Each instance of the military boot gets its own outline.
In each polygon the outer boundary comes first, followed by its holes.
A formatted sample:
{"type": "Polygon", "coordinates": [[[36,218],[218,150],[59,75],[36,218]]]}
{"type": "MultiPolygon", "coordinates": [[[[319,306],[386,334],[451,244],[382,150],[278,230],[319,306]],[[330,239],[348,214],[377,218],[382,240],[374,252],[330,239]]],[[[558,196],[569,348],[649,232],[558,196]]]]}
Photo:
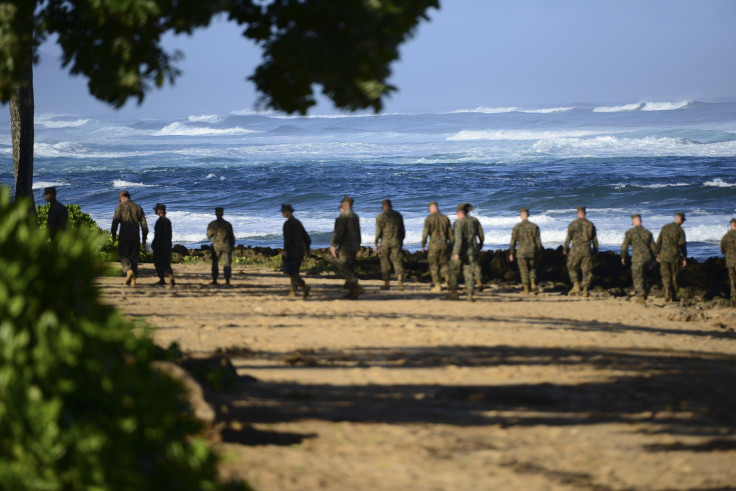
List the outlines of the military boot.
{"type": "Polygon", "coordinates": [[[483,290],[483,286],[482,279],[478,279],[476,282],[476,289],[478,292],[482,292],[483,290]]]}
{"type": "Polygon", "coordinates": [[[290,298],[296,298],[297,288],[295,285],[291,285],[290,288],[290,290],[288,296],[290,298]]]}
{"type": "Polygon", "coordinates": [[[231,282],[230,278],[226,278],[225,281],[226,286],[231,286],[231,282]]]}
{"type": "Polygon", "coordinates": [[[382,290],[389,290],[390,288],[390,282],[388,277],[384,276],[383,279],[383,285],[379,288],[382,290]]]}
{"type": "Polygon", "coordinates": [[[136,276],[137,275],[133,274],[130,280],[130,281],[129,285],[133,287],[137,286],[136,285],[136,276]]]}
{"type": "Polygon", "coordinates": [[[175,280],[173,275],[169,275],[168,278],[170,282],[170,286],[173,288],[175,285],[175,280]]]}
{"type": "Polygon", "coordinates": [[[308,297],[311,290],[311,287],[305,284],[305,285],[302,286],[302,298],[305,299],[308,297]]]}
{"type": "Polygon", "coordinates": [[[573,287],[568,293],[568,295],[573,295],[578,293],[581,291],[580,284],[577,280],[573,283],[573,287]]]}
{"type": "Polygon", "coordinates": [[[587,298],[591,295],[589,293],[589,289],[587,286],[583,288],[583,295],[586,299],[587,298]]]}
{"type": "Polygon", "coordinates": [[[218,285],[218,280],[215,278],[213,278],[211,282],[209,284],[214,286],[218,285]]]}
{"type": "Polygon", "coordinates": [[[351,285],[351,289],[345,297],[345,298],[350,299],[356,299],[365,291],[363,287],[358,283],[353,284],[355,285],[351,285]]]}
{"type": "Polygon", "coordinates": [[[432,293],[439,293],[442,291],[441,284],[438,282],[436,282],[431,290],[432,293]]]}
{"type": "Polygon", "coordinates": [[[453,290],[448,294],[447,299],[448,300],[459,300],[457,291],[453,290]]]}
{"type": "Polygon", "coordinates": [[[165,282],[164,278],[160,278],[158,282],[154,283],[154,286],[165,286],[166,283],[165,282]]]}
{"type": "Polygon", "coordinates": [[[664,300],[666,303],[671,302],[673,301],[672,296],[671,289],[669,288],[665,288],[664,293],[664,300]]]}
{"type": "Polygon", "coordinates": [[[467,297],[467,301],[472,303],[473,301],[474,303],[474,296],[473,292],[468,292],[467,297]]]}
{"type": "Polygon", "coordinates": [[[528,285],[526,284],[523,285],[523,290],[522,294],[525,295],[529,295],[530,293],[530,289],[528,285]]]}
{"type": "Polygon", "coordinates": [[[537,287],[535,279],[531,279],[530,281],[531,285],[531,292],[535,294],[536,296],[539,292],[539,288],[537,287]]]}
{"type": "Polygon", "coordinates": [[[135,283],[134,282],[134,277],[135,275],[132,269],[128,269],[126,273],[126,277],[125,284],[129,286],[130,286],[135,283]]]}
{"type": "Polygon", "coordinates": [[[398,275],[397,288],[400,291],[404,291],[403,275],[398,275]]]}

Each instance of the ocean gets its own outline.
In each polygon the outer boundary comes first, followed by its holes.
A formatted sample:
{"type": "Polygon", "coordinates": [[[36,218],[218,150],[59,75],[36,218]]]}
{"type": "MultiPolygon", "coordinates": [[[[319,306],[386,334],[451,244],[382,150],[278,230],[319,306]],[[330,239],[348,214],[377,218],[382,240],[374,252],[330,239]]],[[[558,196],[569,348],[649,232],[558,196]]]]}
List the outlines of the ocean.
{"type": "MultiPolygon", "coordinates": [[[[142,205],[152,228],[154,203],[166,203],[173,225],[174,241],[192,247],[206,242],[205,230],[217,205],[225,208],[225,217],[233,223],[238,244],[265,246],[281,246],[281,203],[291,203],[318,247],[327,246],[342,195],[354,196],[365,245],[372,245],[382,198],[390,198],[404,217],[407,229],[406,248],[418,249],[428,201],[438,200],[441,210],[453,218],[457,203],[470,202],[486,233],[486,249],[506,248],[520,207],[531,207],[531,220],[540,226],[545,247],[560,246],[577,206],[588,206],[588,217],[596,226],[601,247],[618,251],[632,213],[642,213],[645,225],[656,235],[678,210],[687,213],[686,231],[690,255],[701,258],[719,255],[719,242],[736,210],[736,103],[674,102],[635,102],[618,106],[575,104],[559,107],[480,107],[435,114],[332,115],[294,117],[271,113],[237,111],[227,114],[192,115],[186,118],[126,120],[79,115],[38,114],[36,120],[34,188],[41,203],[43,186],[57,185],[60,202],[80,204],[104,229],[109,227],[120,189],[130,190],[133,200],[142,205]]],[[[1,184],[12,185],[12,152],[9,123],[0,125],[1,184]]]]}

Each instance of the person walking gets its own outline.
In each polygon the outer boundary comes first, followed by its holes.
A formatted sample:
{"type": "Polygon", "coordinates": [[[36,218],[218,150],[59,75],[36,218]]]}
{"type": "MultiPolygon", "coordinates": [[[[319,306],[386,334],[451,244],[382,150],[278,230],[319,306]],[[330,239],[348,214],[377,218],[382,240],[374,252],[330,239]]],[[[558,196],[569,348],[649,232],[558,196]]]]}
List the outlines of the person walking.
{"type": "Polygon", "coordinates": [[[626,266],[628,255],[628,249],[631,248],[632,254],[630,262],[631,266],[632,279],[636,297],[636,301],[640,303],[645,303],[647,298],[646,279],[646,273],[652,260],[656,255],[656,246],[651,232],[642,226],[642,219],[640,214],[633,214],[631,217],[633,227],[628,230],[625,234],[621,249],[621,263],[626,266]]]}
{"type": "Polygon", "coordinates": [[[380,259],[381,268],[383,283],[381,290],[389,290],[390,286],[390,275],[392,266],[397,276],[397,287],[399,291],[404,291],[404,282],[403,284],[404,273],[402,261],[402,249],[405,236],[405,230],[403,218],[401,214],[392,208],[392,203],[390,199],[384,199],[382,202],[382,213],[376,217],[376,227],[375,250],[380,259]]]}
{"type": "Polygon", "coordinates": [[[569,224],[564,247],[564,254],[568,256],[567,263],[568,271],[573,287],[567,294],[572,295],[579,293],[582,287],[583,296],[588,298],[592,277],[592,255],[598,252],[598,245],[596,229],[592,222],[587,219],[587,209],[582,206],[577,208],[577,219],[569,224]],[[582,285],[580,280],[580,273],[582,273],[582,285]]]}
{"type": "Polygon", "coordinates": [[[543,249],[541,241],[539,227],[535,224],[528,220],[529,214],[529,208],[521,208],[520,213],[521,222],[515,225],[512,231],[511,241],[509,249],[509,261],[512,262],[516,261],[519,268],[523,289],[523,294],[529,295],[530,291],[537,295],[539,290],[536,284],[536,262],[543,249]]]}
{"type": "Polygon", "coordinates": [[[172,247],[172,226],[171,222],[166,216],[166,206],[158,202],[154,208],[154,213],[159,217],[154,226],[154,238],[151,244],[153,255],[154,266],[159,280],[155,285],[164,286],[166,283],[165,279],[169,279],[171,287],[175,287],[175,282],[173,272],[171,265],[172,247]]]}
{"type": "Polygon", "coordinates": [[[311,289],[300,276],[300,268],[305,255],[308,255],[311,244],[311,239],[300,221],[293,216],[294,210],[291,204],[283,204],[281,207],[282,216],[286,219],[283,226],[284,248],[284,271],[290,278],[290,288],[289,297],[295,297],[298,288],[302,288],[302,298],[307,299],[311,289]]]}
{"type": "Polygon", "coordinates": [[[677,297],[679,289],[678,280],[681,268],[685,268],[687,264],[687,249],[686,236],[682,226],[686,219],[684,213],[679,212],[675,214],[673,222],[664,226],[661,230],[656,243],[657,256],[657,260],[660,264],[660,270],[664,292],[665,302],[677,301],[677,297]]]}
{"type": "Polygon", "coordinates": [[[449,287],[449,266],[451,250],[454,243],[454,237],[449,218],[440,212],[436,201],[433,201],[428,204],[429,214],[425,220],[424,225],[421,246],[423,253],[429,236],[429,247],[427,251],[427,255],[431,277],[433,284],[432,292],[437,293],[442,291],[441,283],[443,278],[449,287]]]}
{"type": "Polygon", "coordinates": [[[227,286],[231,285],[231,273],[232,254],[235,244],[235,239],[233,229],[231,224],[223,218],[224,214],[224,208],[218,206],[215,210],[216,219],[209,224],[207,230],[207,236],[212,242],[212,278],[211,285],[218,285],[219,263],[223,263],[223,275],[227,286]]]}
{"type": "Polygon", "coordinates": [[[353,211],[354,199],[346,195],[341,201],[340,214],[336,219],[330,247],[331,254],[337,261],[338,272],[346,281],[348,292],[345,298],[352,299],[357,299],[360,294],[364,293],[364,289],[359,283],[358,277],[355,271],[356,256],[361,244],[361,237],[359,217],[353,211]]]}

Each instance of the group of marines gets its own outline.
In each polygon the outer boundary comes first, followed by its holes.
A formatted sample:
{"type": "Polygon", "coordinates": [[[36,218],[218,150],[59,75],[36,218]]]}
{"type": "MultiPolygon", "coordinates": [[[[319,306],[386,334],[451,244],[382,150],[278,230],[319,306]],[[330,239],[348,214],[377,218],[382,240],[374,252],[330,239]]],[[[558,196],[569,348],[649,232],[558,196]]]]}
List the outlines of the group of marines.
{"type": "MultiPolygon", "coordinates": [[[[426,250],[433,286],[431,292],[442,292],[442,280],[446,282],[450,300],[458,300],[458,277],[462,270],[467,300],[474,301],[475,290],[482,291],[482,281],[479,257],[484,241],[483,229],[478,219],[471,215],[472,206],[466,202],[457,206],[454,227],[435,201],[428,204],[429,213],[424,223],[421,245],[422,252],[426,250]]],[[[682,225],[685,221],[685,213],[676,213],[673,222],[663,226],[655,243],[651,232],[643,227],[641,214],[631,215],[633,227],[626,231],[620,254],[623,265],[630,264],[636,300],[643,303],[647,298],[646,272],[659,262],[665,301],[677,301],[679,272],[687,265],[686,237],[682,225]]],[[[120,191],[111,229],[113,241],[118,241],[118,252],[127,285],[135,285],[140,248],[146,246],[148,227],[143,209],[131,200],[128,191],[120,191]]],[[[336,261],[338,272],[345,280],[346,298],[355,299],[365,292],[354,269],[361,245],[360,220],[353,210],[354,199],[347,196],[342,199],[332,235],[330,253],[336,261]]],[[[598,250],[596,227],[588,220],[585,207],[577,207],[577,218],[569,224],[563,248],[572,287],[568,294],[588,297],[593,272],[592,257],[598,250]]],[[[404,291],[404,272],[402,258],[405,229],[402,215],[393,209],[390,199],[382,201],[382,211],[376,218],[375,252],[380,258],[383,291],[390,289],[391,269],[396,273],[398,290],[404,291]]],[[[509,261],[518,263],[524,295],[539,294],[536,271],[543,250],[539,227],[529,220],[529,208],[521,208],[520,222],[513,227],[509,249],[509,261]]],[[[300,275],[301,264],[310,251],[311,239],[289,203],[281,206],[281,214],[286,220],[283,226],[284,250],[284,272],[290,276],[290,296],[294,297],[300,288],[305,299],[311,291],[300,275]]],[[[212,241],[212,285],[218,285],[219,266],[222,262],[225,282],[229,287],[232,273],[231,267],[235,238],[232,225],[224,219],[224,209],[219,207],[215,209],[216,219],[207,226],[207,237],[212,241]]],[[[155,237],[151,245],[159,285],[175,284],[171,263],[172,245],[172,225],[166,214],[166,205],[155,204],[154,211],[159,217],[155,225],[155,237]]],[[[721,240],[721,251],[725,255],[731,287],[731,298],[736,302],[736,217],[730,221],[730,229],[721,240]]],[[[50,204],[48,226],[51,236],[65,227],[68,217],[66,208],[57,202],[55,188],[45,188],[44,197],[50,204]]]]}

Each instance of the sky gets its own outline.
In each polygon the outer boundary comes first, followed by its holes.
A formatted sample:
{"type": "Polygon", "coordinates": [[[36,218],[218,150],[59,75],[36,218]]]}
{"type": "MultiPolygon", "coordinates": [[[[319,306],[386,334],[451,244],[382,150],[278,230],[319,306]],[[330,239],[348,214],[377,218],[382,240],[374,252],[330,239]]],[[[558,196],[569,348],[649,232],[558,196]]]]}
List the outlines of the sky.
{"type": "MultiPolygon", "coordinates": [[[[484,106],[538,106],[576,103],[621,103],[659,101],[736,99],[736,65],[733,54],[736,49],[736,0],[441,0],[441,9],[430,11],[431,21],[422,23],[413,38],[401,48],[401,60],[394,64],[391,82],[400,88],[386,103],[385,112],[432,112],[484,106]]],[[[174,85],[151,91],[139,107],[133,99],[117,111],[89,96],[84,78],[71,76],[59,66],[59,47],[49,41],[40,47],[41,61],[35,70],[36,113],[67,113],[91,116],[151,117],[220,114],[253,108],[258,96],[252,84],[246,80],[260,61],[260,49],[240,35],[241,28],[221,19],[191,36],[167,37],[165,47],[182,51],[186,58],[177,65],[184,71],[174,85]]],[[[336,112],[329,102],[322,100],[312,113],[336,112]]]]}

